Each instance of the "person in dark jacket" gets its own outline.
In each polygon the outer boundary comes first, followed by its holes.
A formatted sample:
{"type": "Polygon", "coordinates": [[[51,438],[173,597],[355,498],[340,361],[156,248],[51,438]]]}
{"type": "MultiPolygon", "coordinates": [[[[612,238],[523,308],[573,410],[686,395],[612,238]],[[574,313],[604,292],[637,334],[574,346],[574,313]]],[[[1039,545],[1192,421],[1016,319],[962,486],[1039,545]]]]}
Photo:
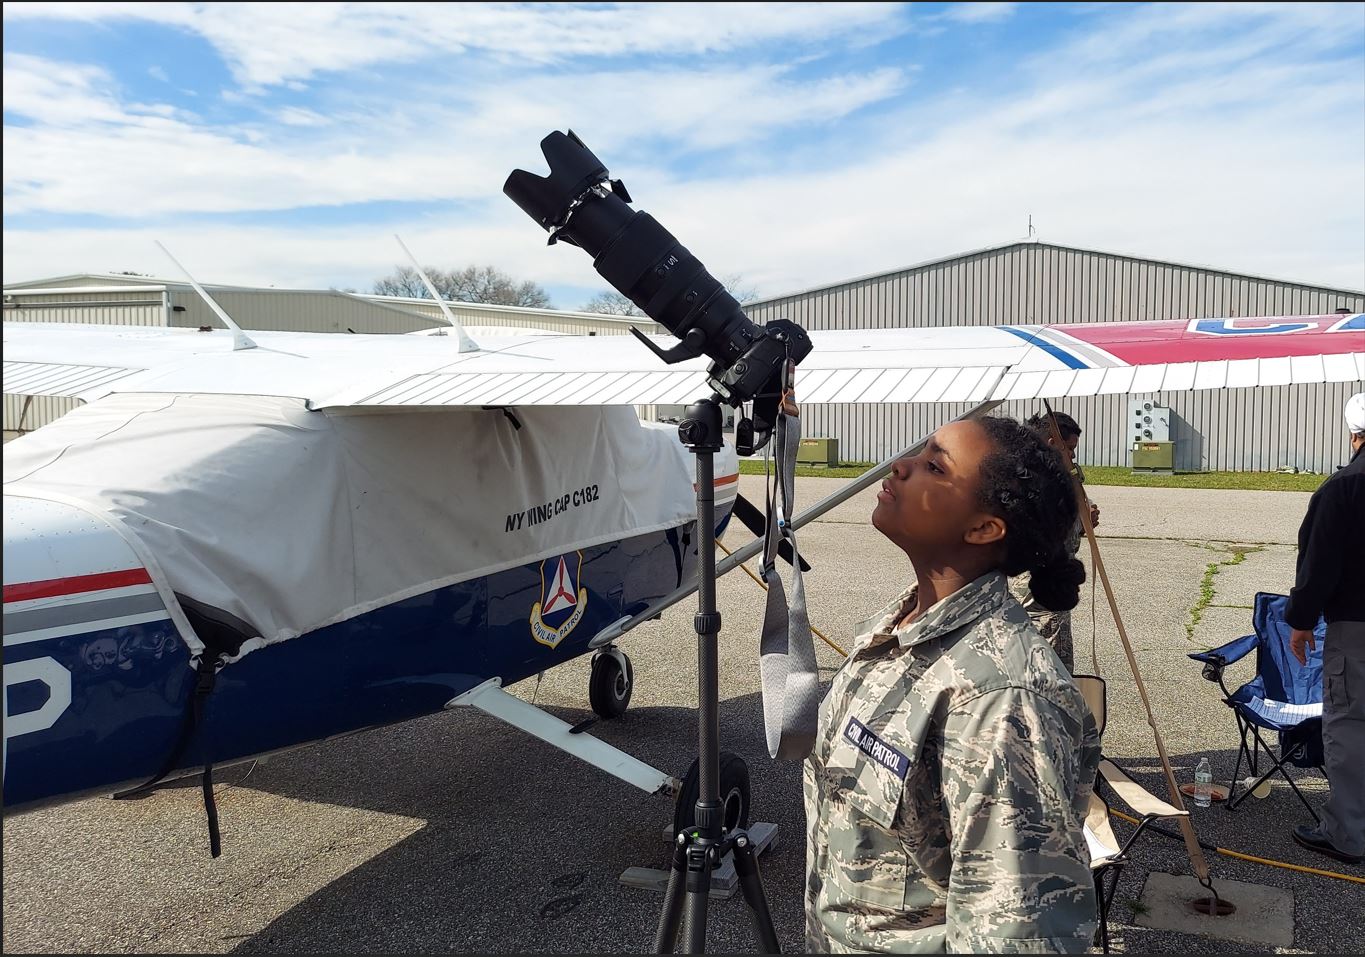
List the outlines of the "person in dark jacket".
{"type": "Polygon", "coordinates": [[[1357,393],[1346,403],[1345,414],[1353,456],[1349,465],[1337,471],[1313,494],[1299,533],[1296,579],[1284,617],[1291,628],[1291,649],[1300,663],[1306,663],[1306,649],[1316,648],[1312,630],[1321,616],[1326,618],[1327,630],[1323,652],[1323,739],[1326,773],[1331,791],[1319,826],[1296,825],[1292,838],[1302,846],[1352,864],[1365,861],[1365,724],[1365,455],[1365,393],[1357,393]]]}

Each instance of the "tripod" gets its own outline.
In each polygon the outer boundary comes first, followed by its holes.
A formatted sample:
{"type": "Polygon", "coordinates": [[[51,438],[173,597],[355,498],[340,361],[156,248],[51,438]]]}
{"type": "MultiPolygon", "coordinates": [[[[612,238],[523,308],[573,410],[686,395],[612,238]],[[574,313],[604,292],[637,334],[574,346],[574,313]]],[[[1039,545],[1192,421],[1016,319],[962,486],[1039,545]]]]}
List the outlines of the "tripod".
{"type": "Polygon", "coordinates": [[[694,826],[675,835],[671,867],[653,952],[672,953],[682,921],[687,954],[705,952],[707,913],[712,871],[718,868],[725,853],[732,853],[741,891],[751,915],[755,935],[763,953],[781,953],[763,887],[754,841],[741,829],[725,833],[722,827],[724,810],[719,797],[718,638],[722,619],[716,607],[715,513],[714,454],[722,448],[722,412],[718,394],[690,405],[679,428],[680,439],[696,457],[699,552],[699,609],[693,623],[698,636],[699,733],[698,790],[694,826]]]}

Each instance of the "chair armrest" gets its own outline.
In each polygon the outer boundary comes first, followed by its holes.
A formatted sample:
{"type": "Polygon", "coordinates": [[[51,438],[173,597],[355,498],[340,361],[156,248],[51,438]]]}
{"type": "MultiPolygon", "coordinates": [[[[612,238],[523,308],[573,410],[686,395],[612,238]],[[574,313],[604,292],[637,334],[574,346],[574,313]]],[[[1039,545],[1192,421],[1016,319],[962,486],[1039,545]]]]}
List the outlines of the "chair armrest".
{"type": "Polygon", "coordinates": [[[1256,647],[1259,640],[1256,634],[1242,636],[1207,652],[1189,653],[1187,657],[1204,663],[1203,678],[1212,681],[1220,681],[1223,667],[1244,657],[1256,647]]]}

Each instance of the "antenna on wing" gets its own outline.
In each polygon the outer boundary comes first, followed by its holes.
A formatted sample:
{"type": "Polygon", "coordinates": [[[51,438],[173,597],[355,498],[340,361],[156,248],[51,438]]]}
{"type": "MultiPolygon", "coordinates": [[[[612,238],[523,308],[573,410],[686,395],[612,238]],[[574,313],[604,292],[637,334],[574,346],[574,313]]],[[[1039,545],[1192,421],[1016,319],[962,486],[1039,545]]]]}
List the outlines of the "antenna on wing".
{"type": "Polygon", "coordinates": [[[153,241],[184,275],[195,290],[204,300],[211,309],[233,333],[234,351],[256,348],[257,345],[197,282],[185,268],[169,251],[160,241],[153,241]]]}
{"type": "Polygon", "coordinates": [[[456,319],[443,298],[438,292],[424,270],[399,236],[395,233],[395,238],[400,246],[411,261],[413,266],[442,311],[445,317],[454,329],[459,342],[458,352],[462,353],[480,351],[478,345],[467,335],[462,326],[456,319]]]}

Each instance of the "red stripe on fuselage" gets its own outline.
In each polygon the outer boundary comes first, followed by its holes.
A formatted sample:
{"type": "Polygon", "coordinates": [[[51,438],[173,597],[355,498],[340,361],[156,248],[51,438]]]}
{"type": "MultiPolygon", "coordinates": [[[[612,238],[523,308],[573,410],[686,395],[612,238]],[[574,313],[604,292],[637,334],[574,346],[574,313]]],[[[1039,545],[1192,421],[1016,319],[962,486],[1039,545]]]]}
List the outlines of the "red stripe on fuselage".
{"type": "Polygon", "coordinates": [[[5,603],[91,592],[151,583],[150,575],[144,567],[117,571],[23,583],[3,585],[3,599],[5,603]]]}
{"type": "MultiPolygon", "coordinates": [[[[723,486],[737,483],[739,476],[737,472],[730,475],[718,477],[714,479],[714,485],[718,488],[723,486]]],[[[694,492],[698,487],[693,483],[694,492]]]]}

